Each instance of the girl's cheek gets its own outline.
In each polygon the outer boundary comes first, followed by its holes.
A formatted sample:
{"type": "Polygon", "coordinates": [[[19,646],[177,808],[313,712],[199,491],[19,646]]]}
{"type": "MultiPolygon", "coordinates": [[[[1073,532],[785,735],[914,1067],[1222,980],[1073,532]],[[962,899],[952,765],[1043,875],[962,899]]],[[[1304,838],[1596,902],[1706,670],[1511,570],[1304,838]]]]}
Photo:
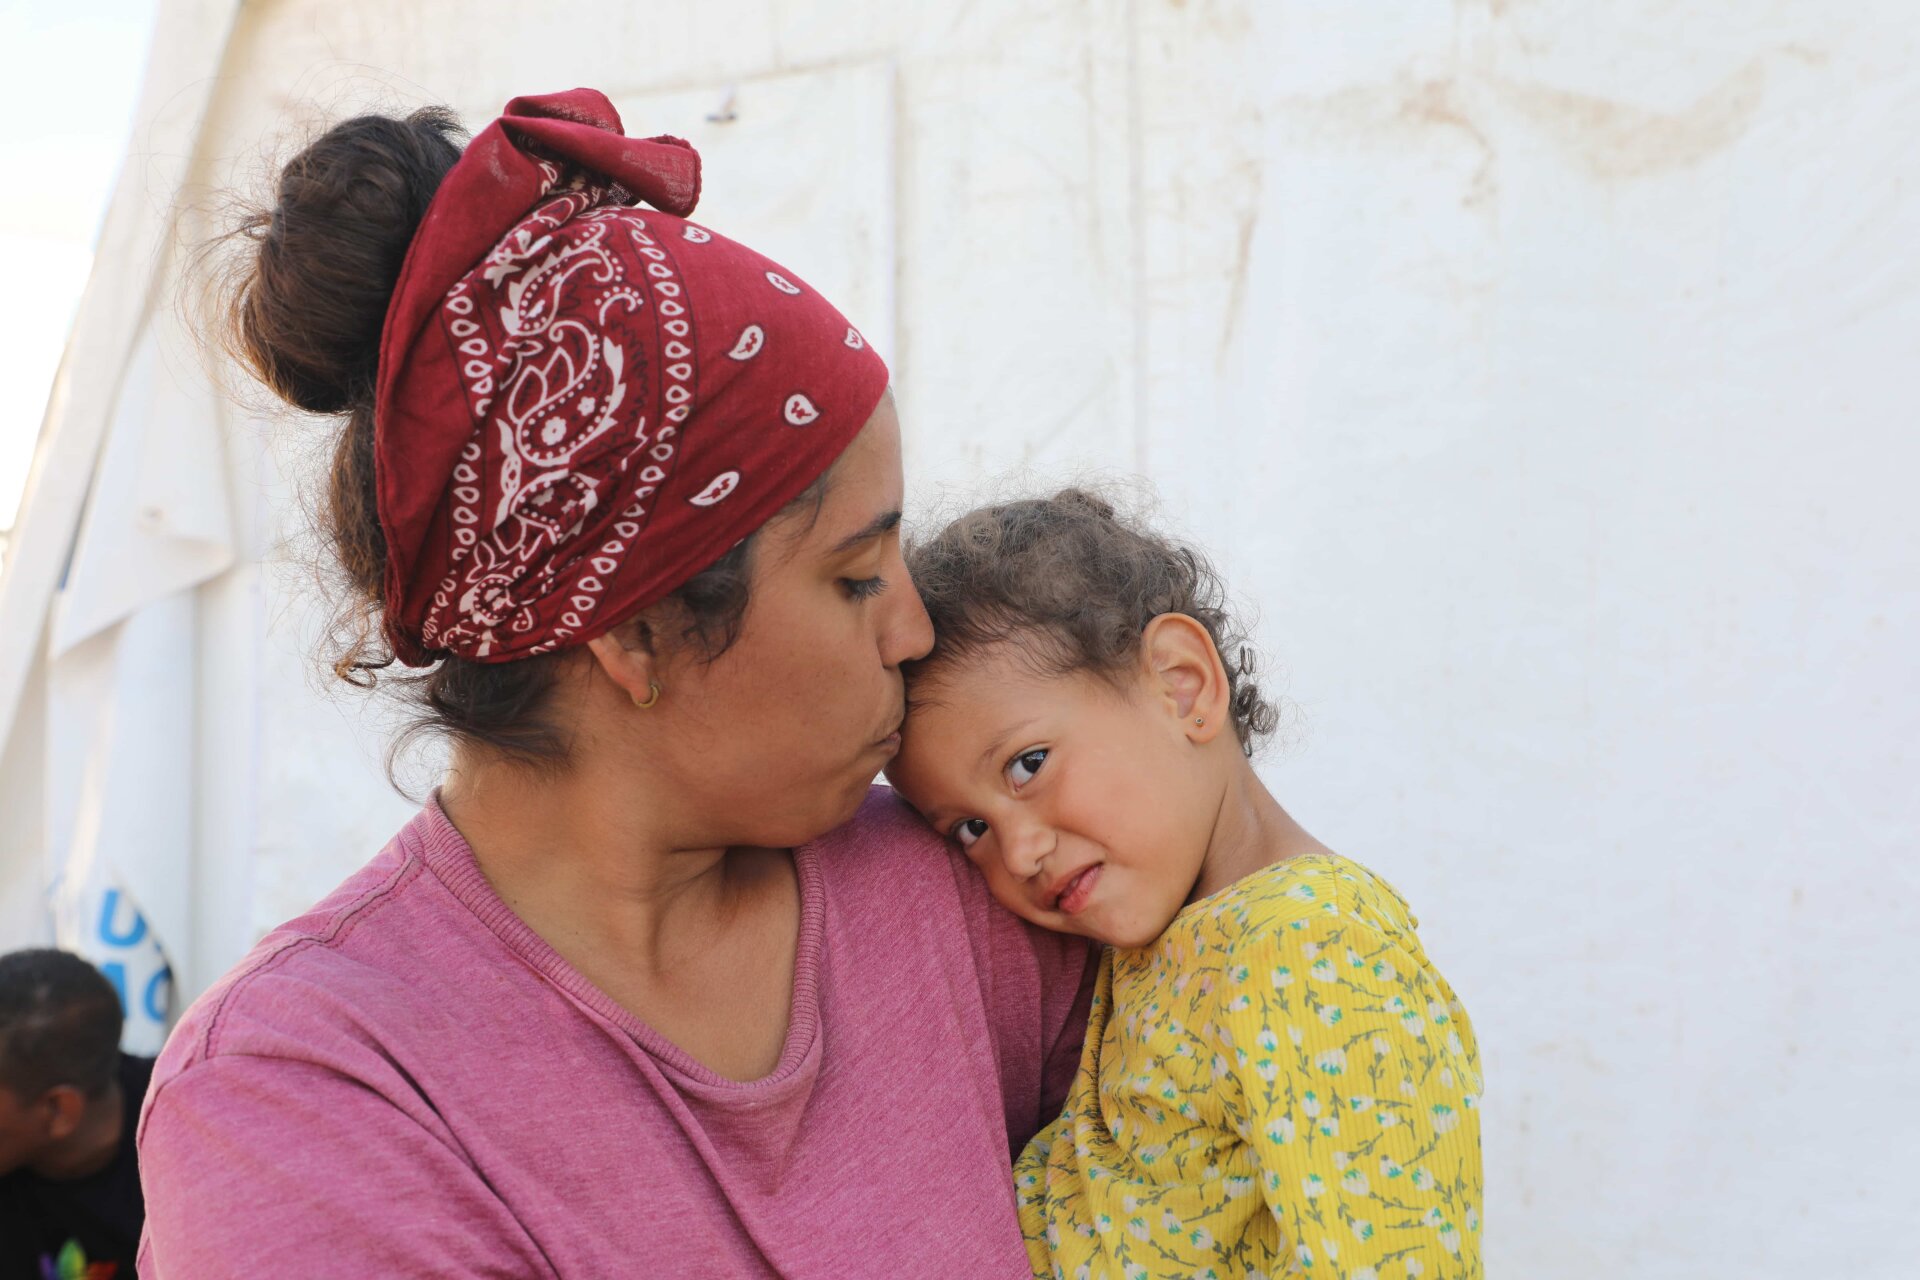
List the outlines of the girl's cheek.
{"type": "Polygon", "coordinates": [[[996,864],[988,878],[990,892],[1000,905],[1017,916],[1037,924],[1041,922],[1035,918],[1031,904],[1010,877],[996,864]]]}

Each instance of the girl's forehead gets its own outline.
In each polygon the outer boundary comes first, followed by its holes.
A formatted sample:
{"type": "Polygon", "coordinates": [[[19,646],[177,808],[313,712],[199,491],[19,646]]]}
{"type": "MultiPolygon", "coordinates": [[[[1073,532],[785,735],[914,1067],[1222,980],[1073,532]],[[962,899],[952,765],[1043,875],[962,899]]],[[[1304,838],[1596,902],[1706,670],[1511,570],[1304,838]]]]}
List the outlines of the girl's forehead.
{"type": "Polygon", "coordinates": [[[908,718],[903,732],[905,752],[936,766],[943,775],[980,766],[991,775],[998,762],[979,758],[993,753],[990,744],[1004,744],[1011,750],[1030,743],[1010,741],[1024,732],[1056,732],[1074,719],[1094,693],[1080,674],[1046,675],[1029,664],[970,654],[909,680],[907,692],[908,718]]]}
{"type": "Polygon", "coordinates": [[[936,647],[931,658],[916,665],[908,677],[909,702],[919,699],[932,703],[972,700],[1038,702],[1078,701],[1095,696],[1109,685],[1097,672],[1089,670],[1061,670],[1059,651],[1042,635],[1025,636],[1017,632],[1005,638],[957,652],[936,647]]]}

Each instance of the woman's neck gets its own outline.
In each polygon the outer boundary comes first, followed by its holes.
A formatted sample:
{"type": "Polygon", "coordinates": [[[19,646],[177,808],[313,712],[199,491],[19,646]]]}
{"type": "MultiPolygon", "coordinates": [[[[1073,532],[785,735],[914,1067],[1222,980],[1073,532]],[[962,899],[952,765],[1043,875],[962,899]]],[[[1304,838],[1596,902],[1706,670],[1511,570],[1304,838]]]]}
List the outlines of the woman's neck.
{"type": "Polygon", "coordinates": [[[735,1081],[761,1078],[778,1064],[788,1031],[801,916],[799,883],[795,862],[786,850],[704,847],[688,836],[672,803],[639,769],[602,769],[597,777],[584,762],[557,779],[495,764],[458,761],[440,795],[444,811],[472,848],[481,871],[502,901],[562,959],[616,1003],[706,1067],[735,1081]]]}
{"type": "Polygon", "coordinates": [[[480,869],[503,902],[564,956],[582,950],[600,954],[610,948],[650,965],[671,963],[677,943],[710,936],[712,922],[730,915],[741,888],[734,850],[690,847],[675,837],[672,810],[649,793],[644,778],[603,778],[586,762],[560,776],[537,774],[503,761],[459,756],[440,792],[441,807],[472,849],[480,869]]]}
{"type": "Polygon", "coordinates": [[[1302,828],[1279,804],[1244,757],[1238,757],[1219,804],[1199,875],[1188,901],[1206,897],[1265,867],[1303,855],[1332,852],[1302,828]]]}

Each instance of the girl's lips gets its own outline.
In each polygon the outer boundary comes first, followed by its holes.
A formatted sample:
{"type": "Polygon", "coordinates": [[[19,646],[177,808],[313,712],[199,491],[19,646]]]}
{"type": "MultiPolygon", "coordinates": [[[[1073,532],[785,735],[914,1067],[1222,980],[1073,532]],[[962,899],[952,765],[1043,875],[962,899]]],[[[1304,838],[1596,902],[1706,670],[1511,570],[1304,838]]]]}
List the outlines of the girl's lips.
{"type": "Polygon", "coordinates": [[[1066,884],[1057,902],[1055,909],[1065,915],[1074,915],[1086,906],[1101,875],[1102,865],[1096,863],[1077,874],[1066,884]]]}

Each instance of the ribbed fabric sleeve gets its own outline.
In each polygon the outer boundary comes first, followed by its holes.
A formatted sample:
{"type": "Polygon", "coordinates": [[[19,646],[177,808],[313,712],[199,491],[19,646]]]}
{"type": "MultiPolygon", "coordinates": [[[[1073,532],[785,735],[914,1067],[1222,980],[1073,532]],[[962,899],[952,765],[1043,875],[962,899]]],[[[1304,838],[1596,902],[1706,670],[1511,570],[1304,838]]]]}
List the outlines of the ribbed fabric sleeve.
{"type": "Polygon", "coordinates": [[[1237,948],[1221,991],[1221,1020],[1235,1049],[1235,1068],[1223,1085],[1227,1112],[1254,1152],[1260,1192],[1301,1266],[1311,1274],[1358,1279],[1370,1276],[1478,1277],[1481,1180],[1477,1069],[1456,1030],[1453,1001],[1399,932],[1371,924],[1346,892],[1335,908],[1260,933],[1237,948]]]}

